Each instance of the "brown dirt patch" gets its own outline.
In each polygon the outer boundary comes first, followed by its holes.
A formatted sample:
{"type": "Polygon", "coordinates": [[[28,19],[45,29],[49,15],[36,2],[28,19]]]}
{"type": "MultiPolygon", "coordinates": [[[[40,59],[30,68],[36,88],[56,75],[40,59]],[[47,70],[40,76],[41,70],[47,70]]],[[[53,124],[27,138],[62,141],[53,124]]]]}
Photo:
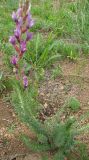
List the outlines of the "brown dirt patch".
{"type": "MultiPolygon", "coordinates": [[[[89,70],[88,59],[81,59],[77,61],[79,62],[73,63],[66,60],[60,63],[61,66],[63,71],[63,75],[61,77],[60,75],[54,79],[51,78],[52,69],[46,72],[46,76],[45,74],[46,79],[41,85],[39,89],[39,97],[40,101],[44,106],[44,107],[40,114],[40,118],[43,120],[47,119],[48,117],[52,117],[60,108],[66,101],[69,97],[75,97],[79,100],[81,105],[79,110],[76,112],[70,112],[69,115],[74,116],[75,116],[78,121],[79,117],[85,113],[89,113],[89,76],[88,74],[89,70]]],[[[89,148],[89,134],[85,134],[80,136],[80,139],[87,144],[89,148]]],[[[82,124],[88,124],[89,122],[89,117],[83,122],[80,123],[82,124]]],[[[55,66],[54,64],[54,67],[58,65],[57,62],[55,66]]]]}
{"type": "Polygon", "coordinates": [[[30,136],[31,137],[33,137],[33,133],[29,132],[29,130],[26,126],[21,123],[15,114],[13,110],[10,105],[11,104],[7,105],[9,104],[3,102],[1,98],[0,101],[0,160],[10,160],[14,159],[16,160],[20,160],[20,156],[22,159],[23,160],[25,156],[29,154],[30,152],[23,144],[20,140],[19,137],[21,133],[24,133],[30,136]],[[15,156],[16,158],[16,159],[14,158],[15,156]]]}

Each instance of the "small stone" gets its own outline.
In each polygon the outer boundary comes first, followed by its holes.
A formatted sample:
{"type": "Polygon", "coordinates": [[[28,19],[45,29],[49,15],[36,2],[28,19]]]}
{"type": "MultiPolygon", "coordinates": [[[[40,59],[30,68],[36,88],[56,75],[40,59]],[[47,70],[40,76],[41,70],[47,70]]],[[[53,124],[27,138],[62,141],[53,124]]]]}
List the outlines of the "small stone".
{"type": "Polygon", "coordinates": [[[13,112],[12,115],[13,117],[17,117],[16,116],[13,112]]]}
{"type": "Polygon", "coordinates": [[[41,92],[40,95],[43,96],[44,96],[44,93],[41,92]]]}
{"type": "Polygon", "coordinates": [[[61,86],[60,89],[63,90],[64,88],[64,86],[61,86]]]}
{"type": "Polygon", "coordinates": [[[47,102],[46,104],[45,102],[44,107],[47,108],[48,106],[47,102]]]}

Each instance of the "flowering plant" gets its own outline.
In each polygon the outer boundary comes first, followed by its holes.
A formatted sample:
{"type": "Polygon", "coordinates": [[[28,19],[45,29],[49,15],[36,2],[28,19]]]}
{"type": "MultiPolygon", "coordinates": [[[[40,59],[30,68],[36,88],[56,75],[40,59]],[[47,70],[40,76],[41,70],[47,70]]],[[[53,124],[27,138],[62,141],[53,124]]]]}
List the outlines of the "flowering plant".
{"type": "Polygon", "coordinates": [[[17,11],[18,12],[13,12],[12,17],[12,18],[14,21],[16,25],[16,27],[14,31],[14,35],[9,38],[9,41],[13,46],[16,52],[16,54],[11,57],[11,63],[14,67],[13,70],[16,75],[16,76],[19,80],[18,74],[18,70],[20,70],[20,74],[22,74],[22,78],[24,87],[27,88],[28,84],[28,78],[25,74],[24,68],[22,71],[19,66],[19,62],[23,57],[25,53],[27,50],[27,45],[28,41],[30,41],[31,40],[33,36],[32,32],[29,32],[29,30],[34,24],[34,20],[33,20],[31,15],[30,12],[30,5],[29,0],[25,0],[25,2],[23,3],[20,1],[19,7],[17,11]]]}

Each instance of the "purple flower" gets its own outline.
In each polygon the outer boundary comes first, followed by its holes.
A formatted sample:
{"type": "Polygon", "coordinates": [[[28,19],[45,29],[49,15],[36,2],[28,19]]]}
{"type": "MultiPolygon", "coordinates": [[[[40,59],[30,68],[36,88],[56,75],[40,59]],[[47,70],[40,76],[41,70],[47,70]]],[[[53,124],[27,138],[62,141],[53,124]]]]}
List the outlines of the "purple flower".
{"type": "Polygon", "coordinates": [[[26,41],[28,41],[32,39],[33,35],[31,32],[27,32],[26,35],[27,33],[26,41]]]}
{"type": "Polygon", "coordinates": [[[22,40],[24,41],[21,41],[20,46],[21,51],[22,53],[26,52],[26,41],[22,40]]]}
{"type": "Polygon", "coordinates": [[[34,25],[34,21],[31,17],[30,13],[28,13],[27,20],[27,28],[30,28],[34,25]]]}
{"type": "Polygon", "coordinates": [[[28,23],[27,26],[27,28],[31,28],[34,24],[34,20],[31,19],[28,23]]]}
{"type": "Polygon", "coordinates": [[[27,88],[28,86],[28,80],[27,76],[23,76],[23,82],[24,88],[27,88]]]}
{"type": "Polygon", "coordinates": [[[16,65],[18,61],[18,58],[15,54],[13,57],[12,55],[11,62],[13,65],[16,65]]]}
{"type": "Polygon", "coordinates": [[[16,22],[18,22],[18,20],[17,16],[15,12],[13,12],[12,15],[12,19],[16,22]]]}
{"type": "Polygon", "coordinates": [[[10,36],[9,41],[12,45],[15,45],[16,44],[16,40],[15,36],[10,36]]]}
{"type": "Polygon", "coordinates": [[[19,8],[16,13],[18,17],[20,17],[22,12],[22,10],[23,9],[19,8]]]}
{"type": "Polygon", "coordinates": [[[18,25],[19,29],[23,24],[23,20],[21,16],[18,20],[18,25]]]}
{"type": "Polygon", "coordinates": [[[21,32],[20,27],[18,26],[15,31],[15,36],[18,40],[20,38],[21,32]]]}
{"type": "Polygon", "coordinates": [[[27,17],[29,21],[32,17],[30,13],[30,11],[27,16],[27,17]]]}

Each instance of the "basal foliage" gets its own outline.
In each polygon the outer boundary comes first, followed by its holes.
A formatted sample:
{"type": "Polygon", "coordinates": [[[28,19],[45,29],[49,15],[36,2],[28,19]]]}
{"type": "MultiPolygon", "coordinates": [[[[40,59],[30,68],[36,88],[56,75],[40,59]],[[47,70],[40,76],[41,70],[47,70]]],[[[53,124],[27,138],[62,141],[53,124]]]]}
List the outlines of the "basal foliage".
{"type": "MultiPolygon", "coordinates": [[[[81,128],[80,123],[80,122],[76,120],[75,119],[74,117],[66,116],[66,118],[63,122],[61,118],[65,113],[66,109],[66,104],[63,106],[61,108],[52,118],[53,119],[48,118],[43,124],[37,117],[37,116],[39,113],[39,107],[41,107],[41,105],[36,99],[35,93],[30,93],[32,92],[31,87],[29,90],[25,90],[24,93],[19,86],[15,84],[14,88],[14,92],[12,95],[12,101],[16,111],[20,118],[33,132],[35,136],[34,135],[34,139],[32,139],[26,135],[21,135],[21,138],[24,143],[31,149],[36,152],[48,152],[52,153],[53,157],[53,160],[63,160],[71,155],[72,152],[76,153],[75,149],[78,148],[81,143],[82,142],[77,141],[76,137],[83,132],[86,132],[87,129],[88,131],[89,125],[82,126],[81,128]]],[[[84,158],[84,156],[82,160],[86,160],[84,158]]],[[[78,151],[77,149],[77,153],[79,154],[78,151]]],[[[83,119],[84,117],[80,118],[83,119]]],[[[82,153],[80,156],[81,157],[82,153]]]]}

